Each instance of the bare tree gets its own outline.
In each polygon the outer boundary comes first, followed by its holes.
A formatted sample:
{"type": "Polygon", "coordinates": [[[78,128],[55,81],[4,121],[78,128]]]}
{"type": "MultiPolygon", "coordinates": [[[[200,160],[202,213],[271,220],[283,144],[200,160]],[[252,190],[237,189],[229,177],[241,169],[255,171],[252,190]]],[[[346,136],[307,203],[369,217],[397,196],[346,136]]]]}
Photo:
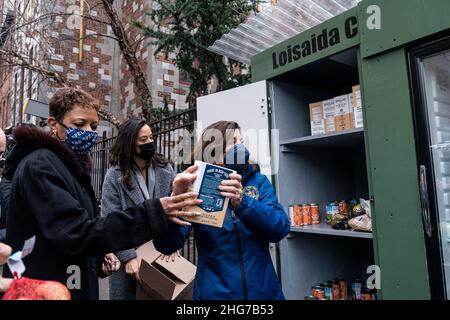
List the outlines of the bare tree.
{"type": "Polygon", "coordinates": [[[148,86],[143,72],[138,62],[136,55],[136,46],[131,43],[126,34],[123,24],[113,6],[115,0],[101,0],[104,9],[109,18],[109,22],[111,26],[116,39],[118,39],[118,44],[133,76],[133,80],[137,89],[142,104],[143,116],[150,121],[156,120],[150,111],[152,107],[152,101],[151,92],[148,86]]]}
{"type": "MultiPolygon", "coordinates": [[[[10,2],[15,14],[14,23],[5,30],[1,30],[0,39],[6,38],[5,44],[0,45],[0,68],[20,68],[34,73],[41,77],[34,78],[47,83],[49,87],[57,87],[77,85],[76,81],[68,78],[65,73],[57,69],[51,62],[57,52],[65,52],[68,42],[74,43],[74,41],[86,40],[92,37],[102,37],[112,39],[116,41],[128,66],[132,80],[135,85],[137,92],[136,98],[142,107],[143,116],[150,121],[157,120],[152,112],[152,97],[142,69],[135,54],[137,46],[144,37],[132,42],[125,31],[124,23],[114,7],[114,0],[90,0],[88,9],[83,12],[68,12],[59,6],[59,0],[49,0],[39,2],[40,7],[36,7],[36,2],[31,0],[4,0],[10,2]],[[62,18],[77,24],[80,16],[87,21],[96,32],[77,37],[76,34],[57,37],[53,36],[54,25],[57,20],[62,18]],[[91,14],[94,9],[102,13],[102,17],[98,17],[91,14]],[[31,45],[37,49],[33,52],[26,51],[31,45]],[[103,31],[108,30],[107,25],[111,28],[112,34],[103,31]]],[[[102,109],[99,114],[103,119],[118,127],[121,123],[112,113],[102,109]]]]}

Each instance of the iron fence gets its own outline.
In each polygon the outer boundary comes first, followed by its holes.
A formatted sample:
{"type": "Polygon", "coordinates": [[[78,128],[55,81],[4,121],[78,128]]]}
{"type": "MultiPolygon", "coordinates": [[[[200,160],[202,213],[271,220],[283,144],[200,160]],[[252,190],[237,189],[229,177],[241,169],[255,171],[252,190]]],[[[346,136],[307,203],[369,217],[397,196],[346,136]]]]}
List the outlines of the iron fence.
{"type": "MultiPolygon", "coordinates": [[[[183,152],[190,152],[193,150],[181,150],[177,152],[173,149],[184,139],[186,139],[186,133],[192,133],[195,127],[196,115],[196,109],[192,108],[187,110],[154,122],[150,124],[158,152],[162,154],[169,159],[177,172],[183,171],[185,165],[173,163],[174,150],[177,156],[183,156],[183,152]]],[[[109,162],[110,150],[115,141],[116,137],[106,138],[106,132],[104,132],[101,140],[93,147],[92,156],[93,160],[92,177],[92,183],[99,206],[101,197],[103,183],[105,175],[110,165],[109,162]]],[[[196,265],[197,257],[197,253],[193,235],[192,232],[181,251],[181,255],[196,265]]],[[[194,146],[191,142],[190,146],[194,146]]]]}
{"type": "MultiPolygon", "coordinates": [[[[182,149],[178,151],[173,149],[181,144],[183,139],[193,139],[193,135],[189,133],[193,132],[196,119],[196,108],[192,108],[182,112],[152,123],[151,125],[158,152],[162,154],[172,162],[177,162],[174,166],[177,171],[182,171],[185,166],[172,157],[183,157],[185,152],[190,152],[193,150],[184,150],[182,149]]],[[[188,146],[193,146],[193,140],[188,146]]]]}
{"type": "Polygon", "coordinates": [[[110,150],[114,143],[117,137],[106,138],[106,131],[104,131],[101,141],[96,144],[93,148],[92,155],[93,164],[91,178],[92,176],[92,184],[98,203],[100,204],[101,195],[104,178],[109,167],[110,150]]]}

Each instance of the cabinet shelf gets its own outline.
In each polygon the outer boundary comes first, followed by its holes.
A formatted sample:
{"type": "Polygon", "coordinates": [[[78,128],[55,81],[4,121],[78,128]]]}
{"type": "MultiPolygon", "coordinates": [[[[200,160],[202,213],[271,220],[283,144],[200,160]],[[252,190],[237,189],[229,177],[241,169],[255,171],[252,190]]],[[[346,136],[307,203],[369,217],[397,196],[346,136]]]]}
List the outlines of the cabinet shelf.
{"type": "Polygon", "coordinates": [[[349,230],[340,230],[334,229],[329,225],[325,223],[320,223],[322,224],[306,226],[298,227],[291,227],[291,232],[318,234],[338,236],[362,238],[371,239],[373,238],[373,234],[368,232],[364,232],[349,230]]]}
{"type": "Polygon", "coordinates": [[[357,128],[344,131],[329,134],[314,136],[308,136],[284,141],[280,144],[282,147],[282,151],[289,151],[291,147],[297,148],[300,147],[341,148],[351,148],[364,145],[364,128],[357,128]]]}

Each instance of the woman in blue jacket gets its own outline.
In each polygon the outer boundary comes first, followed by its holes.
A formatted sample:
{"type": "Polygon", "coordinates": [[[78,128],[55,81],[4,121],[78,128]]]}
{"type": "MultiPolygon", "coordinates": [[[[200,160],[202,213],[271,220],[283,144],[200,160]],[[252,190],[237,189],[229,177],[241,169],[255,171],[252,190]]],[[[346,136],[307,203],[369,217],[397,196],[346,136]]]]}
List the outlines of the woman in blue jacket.
{"type": "MultiPolygon", "coordinates": [[[[241,142],[240,126],[234,122],[220,121],[206,128],[202,136],[202,142],[194,154],[196,159],[205,159],[202,152],[214,149],[212,144],[223,143],[223,155],[218,157],[224,160],[215,162],[237,171],[238,175],[232,177],[233,181],[224,181],[221,187],[222,195],[229,197],[231,201],[222,228],[218,228],[201,224],[193,225],[198,253],[198,260],[193,299],[198,300],[234,299],[249,300],[272,300],[284,298],[269,252],[269,243],[278,242],[286,236],[290,229],[290,224],[287,216],[277,199],[271,184],[266,176],[262,175],[257,165],[249,163],[249,152],[241,142]],[[205,133],[209,130],[220,132],[225,139],[213,139],[205,142],[205,133]],[[232,139],[226,139],[227,135],[231,132],[232,139]]],[[[193,226],[181,226],[170,222],[170,232],[167,236],[154,240],[155,248],[167,256],[182,247],[193,226]]],[[[175,178],[173,186],[175,194],[185,191],[188,186],[178,181],[193,181],[195,168],[191,167],[179,176],[183,179],[175,178]]]]}

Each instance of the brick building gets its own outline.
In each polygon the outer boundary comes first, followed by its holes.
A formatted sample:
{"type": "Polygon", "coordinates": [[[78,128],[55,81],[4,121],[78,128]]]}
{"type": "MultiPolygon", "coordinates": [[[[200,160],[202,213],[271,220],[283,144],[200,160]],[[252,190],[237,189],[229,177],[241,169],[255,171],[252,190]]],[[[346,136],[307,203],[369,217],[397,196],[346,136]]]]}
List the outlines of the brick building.
{"type": "MultiPolygon", "coordinates": [[[[11,102],[12,96],[12,74],[9,69],[3,66],[3,56],[1,51],[0,53],[0,124],[6,123],[10,117],[11,113],[11,106],[14,104],[11,102]]],[[[8,47],[7,40],[7,31],[13,20],[13,14],[11,9],[7,4],[0,0],[0,12],[2,13],[0,17],[0,49],[8,47]]]]}
{"type": "MultiPolygon", "coordinates": [[[[137,57],[139,60],[148,81],[151,85],[151,92],[154,105],[158,107],[166,107],[170,110],[181,109],[185,109],[188,107],[185,102],[186,97],[190,84],[174,65],[172,60],[173,54],[166,56],[160,53],[156,59],[152,56],[154,48],[148,45],[148,41],[139,41],[142,37],[137,29],[130,26],[132,21],[138,21],[143,22],[147,25],[151,25],[150,17],[144,13],[151,11],[152,7],[152,1],[146,0],[120,0],[116,2],[116,7],[119,15],[128,18],[124,23],[125,29],[129,38],[137,41],[137,57]]],[[[115,92],[120,92],[120,104],[121,108],[120,113],[128,115],[136,115],[142,112],[142,107],[136,99],[136,94],[133,82],[130,76],[128,66],[121,55],[120,62],[115,64],[121,68],[118,75],[118,85],[120,89],[115,92]]]]}
{"type": "MultiPolygon", "coordinates": [[[[1,32],[6,39],[0,48],[20,53],[28,64],[62,75],[70,85],[78,86],[94,95],[100,102],[104,109],[111,112],[118,118],[122,120],[132,115],[140,115],[142,110],[128,66],[115,39],[108,19],[99,0],[54,0],[0,0],[0,25],[5,26],[8,14],[14,13],[14,24],[9,33],[1,32]],[[83,6],[84,17],[80,17],[80,5],[83,6]]],[[[143,70],[152,94],[154,107],[161,108],[165,107],[171,110],[188,108],[185,101],[190,84],[174,65],[172,60],[173,56],[161,54],[155,58],[148,39],[144,39],[132,25],[132,21],[142,21],[149,25],[149,17],[144,13],[151,10],[152,0],[115,0],[115,9],[120,17],[131,42],[136,45],[138,61],[143,70]]],[[[48,101],[57,86],[55,81],[49,80],[40,73],[21,66],[11,66],[0,54],[0,127],[5,128],[21,122],[37,122],[41,119],[22,113],[23,107],[28,98],[44,102],[48,101]]],[[[105,130],[112,134],[111,127],[107,122],[99,130],[105,130]]]]}

